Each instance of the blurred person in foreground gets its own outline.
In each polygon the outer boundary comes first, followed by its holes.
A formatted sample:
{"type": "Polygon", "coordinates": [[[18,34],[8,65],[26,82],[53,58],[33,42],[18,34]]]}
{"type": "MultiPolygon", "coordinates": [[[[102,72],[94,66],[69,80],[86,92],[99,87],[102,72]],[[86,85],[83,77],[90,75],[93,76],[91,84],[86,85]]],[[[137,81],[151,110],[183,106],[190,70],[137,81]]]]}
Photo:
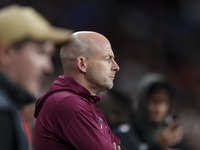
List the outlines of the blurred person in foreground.
{"type": "Polygon", "coordinates": [[[31,146],[31,134],[25,127],[25,121],[23,115],[20,116],[19,110],[26,105],[35,102],[35,97],[39,92],[41,82],[44,74],[53,72],[53,68],[51,58],[55,50],[55,44],[65,43],[69,38],[69,31],[64,29],[59,29],[52,26],[39,14],[33,9],[29,7],[24,7],[17,5],[12,5],[1,9],[0,12],[0,121],[1,119],[0,128],[0,150],[28,150],[31,146]]]}
{"type": "Polygon", "coordinates": [[[138,102],[138,107],[136,113],[132,117],[132,128],[134,129],[139,141],[138,142],[137,146],[139,150],[179,150],[187,149],[185,144],[183,146],[183,135],[181,127],[178,124],[178,119],[174,119],[172,112],[172,107],[175,96],[175,89],[170,80],[166,77],[160,74],[156,74],[150,73],[141,78],[141,79],[137,85],[137,93],[136,98],[138,102]]]}
{"type": "Polygon", "coordinates": [[[98,33],[89,31],[81,31],[72,34],[70,43],[64,45],[61,49],[60,55],[64,71],[64,75],[60,75],[53,83],[48,92],[37,100],[35,114],[36,120],[34,140],[35,150],[65,150],[69,150],[73,149],[82,150],[120,150],[120,140],[113,134],[108,126],[102,113],[95,108],[95,104],[100,101],[100,97],[96,95],[96,93],[113,87],[113,82],[116,73],[119,69],[119,67],[115,61],[113,52],[109,41],[102,35],[98,33]]]}

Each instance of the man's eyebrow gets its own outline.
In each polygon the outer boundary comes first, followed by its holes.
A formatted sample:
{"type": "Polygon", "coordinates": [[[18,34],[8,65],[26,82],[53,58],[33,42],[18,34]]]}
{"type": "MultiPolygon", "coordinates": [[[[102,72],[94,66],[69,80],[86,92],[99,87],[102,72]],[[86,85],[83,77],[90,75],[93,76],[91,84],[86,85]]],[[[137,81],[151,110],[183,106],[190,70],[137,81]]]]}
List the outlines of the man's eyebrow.
{"type": "Polygon", "coordinates": [[[106,57],[114,58],[115,56],[112,54],[108,54],[106,57]]]}

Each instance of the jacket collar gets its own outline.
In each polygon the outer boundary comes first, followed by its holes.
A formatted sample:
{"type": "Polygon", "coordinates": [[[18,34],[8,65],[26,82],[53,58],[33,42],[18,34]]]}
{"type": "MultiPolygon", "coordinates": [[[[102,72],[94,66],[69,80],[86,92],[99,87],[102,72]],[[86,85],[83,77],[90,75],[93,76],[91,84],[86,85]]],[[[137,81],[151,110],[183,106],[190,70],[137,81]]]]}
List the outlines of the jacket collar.
{"type": "Polygon", "coordinates": [[[41,97],[40,97],[36,103],[34,116],[35,116],[36,119],[38,115],[43,106],[44,102],[46,101],[49,96],[57,92],[62,91],[70,91],[68,92],[73,93],[80,96],[80,97],[84,98],[83,100],[88,102],[89,103],[94,105],[98,100],[99,102],[101,98],[99,96],[93,95],[84,87],[77,82],[71,77],[69,76],[61,75],[57,77],[57,78],[53,83],[47,93],[46,93],[41,97]]]}
{"type": "Polygon", "coordinates": [[[0,72],[0,88],[3,89],[4,93],[5,91],[6,93],[9,97],[12,103],[13,103],[18,107],[20,107],[27,104],[32,103],[36,100],[24,90],[17,86],[12,83],[11,82],[7,77],[0,72]]]}
{"type": "Polygon", "coordinates": [[[60,76],[56,79],[58,80],[63,79],[65,80],[65,85],[67,85],[67,87],[65,86],[66,89],[70,90],[74,93],[89,100],[89,102],[90,102],[94,104],[102,99],[99,97],[101,96],[93,95],[84,87],[77,82],[71,77],[70,76],[66,76],[62,75],[64,76],[60,76]]]}

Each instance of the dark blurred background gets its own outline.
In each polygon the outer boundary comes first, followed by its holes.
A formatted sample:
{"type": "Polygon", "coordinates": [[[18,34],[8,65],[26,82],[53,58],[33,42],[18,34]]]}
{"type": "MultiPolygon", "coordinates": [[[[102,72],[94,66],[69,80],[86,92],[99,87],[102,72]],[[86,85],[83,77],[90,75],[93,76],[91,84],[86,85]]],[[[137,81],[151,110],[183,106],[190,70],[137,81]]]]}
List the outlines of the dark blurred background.
{"type": "MultiPolygon", "coordinates": [[[[90,30],[99,32],[106,36],[110,41],[118,63],[121,69],[116,78],[115,82],[115,86],[128,93],[134,98],[134,92],[137,87],[135,83],[141,76],[147,72],[157,72],[165,74],[171,77],[175,82],[179,92],[179,97],[177,101],[181,109],[185,109],[189,108],[196,109],[200,108],[200,31],[200,0],[0,0],[0,8],[12,4],[17,4],[34,7],[38,11],[54,25],[61,27],[73,29],[74,31],[85,30],[90,30]]],[[[57,74],[62,74],[59,56],[59,51],[54,58],[55,70],[57,74]]]]}
{"type": "MultiPolygon", "coordinates": [[[[121,69],[117,74],[115,81],[115,87],[127,93],[135,100],[135,92],[137,88],[137,82],[145,73],[152,72],[162,73],[168,76],[174,81],[178,94],[175,105],[175,112],[179,114],[180,121],[183,127],[184,134],[187,138],[188,143],[194,146],[192,150],[200,150],[199,140],[200,136],[200,79],[200,0],[0,0],[0,8],[12,4],[17,4],[34,7],[38,11],[54,25],[60,27],[68,28],[75,31],[86,30],[99,32],[107,37],[110,41],[117,61],[121,69]]],[[[59,49],[53,59],[55,67],[55,73],[46,80],[41,94],[47,90],[57,75],[62,74],[61,64],[59,57],[59,49]]]]}

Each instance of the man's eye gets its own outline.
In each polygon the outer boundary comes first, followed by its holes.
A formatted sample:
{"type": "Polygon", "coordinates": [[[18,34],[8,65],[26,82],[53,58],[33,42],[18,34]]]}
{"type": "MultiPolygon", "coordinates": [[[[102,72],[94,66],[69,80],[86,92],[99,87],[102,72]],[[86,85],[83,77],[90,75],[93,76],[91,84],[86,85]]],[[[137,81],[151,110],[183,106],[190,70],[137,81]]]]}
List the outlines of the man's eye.
{"type": "Polygon", "coordinates": [[[106,61],[110,62],[111,58],[107,58],[106,61]]]}

